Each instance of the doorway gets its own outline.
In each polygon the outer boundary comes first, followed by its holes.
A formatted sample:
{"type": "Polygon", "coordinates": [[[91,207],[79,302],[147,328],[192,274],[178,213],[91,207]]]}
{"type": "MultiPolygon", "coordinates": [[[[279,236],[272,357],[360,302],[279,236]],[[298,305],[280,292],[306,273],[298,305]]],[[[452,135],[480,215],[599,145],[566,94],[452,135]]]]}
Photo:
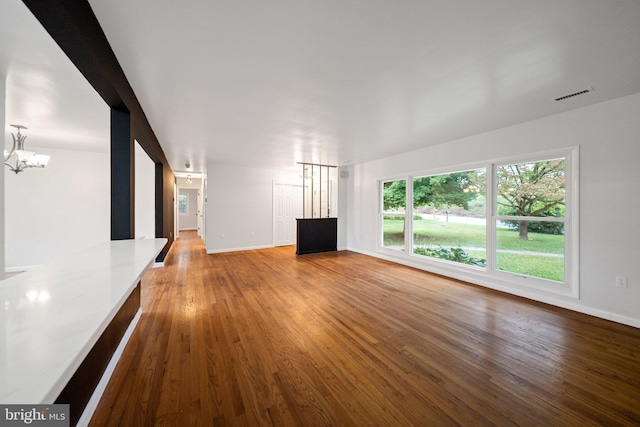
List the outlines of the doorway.
{"type": "Polygon", "coordinates": [[[176,173],[175,200],[175,215],[176,237],[179,238],[180,232],[190,230],[197,231],[197,235],[203,239],[204,234],[204,225],[205,197],[203,197],[205,180],[204,177],[195,177],[191,174],[183,176],[176,173]]]}
{"type": "Polygon", "coordinates": [[[296,218],[302,218],[303,203],[302,198],[302,187],[289,184],[274,183],[273,195],[274,195],[273,205],[274,209],[274,246],[287,246],[296,244],[296,218]]]}

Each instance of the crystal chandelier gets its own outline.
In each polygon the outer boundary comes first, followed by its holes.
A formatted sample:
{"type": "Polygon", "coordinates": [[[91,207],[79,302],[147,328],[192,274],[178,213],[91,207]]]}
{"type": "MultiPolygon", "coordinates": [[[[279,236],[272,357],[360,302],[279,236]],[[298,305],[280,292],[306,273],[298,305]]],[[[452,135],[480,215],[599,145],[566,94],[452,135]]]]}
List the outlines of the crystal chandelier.
{"type": "Polygon", "coordinates": [[[24,143],[26,136],[21,134],[21,129],[27,129],[25,126],[12,124],[11,126],[17,129],[17,133],[15,136],[12,132],[13,144],[11,151],[4,150],[4,158],[5,164],[9,167],[11,171],[17,174],[27,168],[31,168],[35,167],[44,168],[50,159],[49,155],[36,154],[35,152],[24,150],[24,143]],[[15,156],[14,160],[10,159],[15,156]]]}

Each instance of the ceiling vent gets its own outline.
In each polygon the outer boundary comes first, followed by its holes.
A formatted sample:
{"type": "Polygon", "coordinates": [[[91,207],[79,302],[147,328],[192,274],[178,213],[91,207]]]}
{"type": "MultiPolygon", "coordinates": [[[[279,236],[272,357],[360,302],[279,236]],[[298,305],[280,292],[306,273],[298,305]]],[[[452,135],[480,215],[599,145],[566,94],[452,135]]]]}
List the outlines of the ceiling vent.
{"type": "Polygon", "coordinates": [[[556,98],[555,97],[555,101],[561,101],[570,98],[588,93],[594,91],[593,87],[588,89],[583,90],[573,93],[569,94],[556,98]]]}

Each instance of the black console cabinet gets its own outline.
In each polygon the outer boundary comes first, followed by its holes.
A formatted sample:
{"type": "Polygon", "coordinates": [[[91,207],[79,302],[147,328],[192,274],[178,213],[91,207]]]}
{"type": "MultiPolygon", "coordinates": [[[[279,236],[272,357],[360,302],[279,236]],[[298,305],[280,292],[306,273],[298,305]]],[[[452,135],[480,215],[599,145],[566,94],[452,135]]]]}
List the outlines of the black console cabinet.
{"type": "Polygon", "coordinates": [[[333,251],[337,251],[337,218],[297,218],[297,241],[296,254],[299,255],[320,252],[333,251]]]}

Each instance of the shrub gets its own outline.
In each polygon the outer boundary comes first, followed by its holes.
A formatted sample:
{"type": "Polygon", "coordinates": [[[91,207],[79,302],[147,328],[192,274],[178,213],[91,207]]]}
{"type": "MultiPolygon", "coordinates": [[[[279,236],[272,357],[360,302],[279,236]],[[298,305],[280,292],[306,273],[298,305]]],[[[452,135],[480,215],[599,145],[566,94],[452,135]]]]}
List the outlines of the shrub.
{"type": "MultiPolygon", "coordinates": [[[[400,216],[394,216],[387,215],[383,216],[383,219],[388,220],[397,220],[401,221],[404,220],[404,217],[400,216]]],[[[413,220],[421,220],[423,219],[422,216],[418,215],[419,214],[414,214],[413,216],[413,220]]]]}
{"type": "Polygon", "coordinates": [[[475,258],[471,256],[461,248],[444,248],[440,246],[437,249],[435,248],[418,247],[414,248],[414,253],[446,260],[481,267],[486,267],[486,259],[475,258]]]}

